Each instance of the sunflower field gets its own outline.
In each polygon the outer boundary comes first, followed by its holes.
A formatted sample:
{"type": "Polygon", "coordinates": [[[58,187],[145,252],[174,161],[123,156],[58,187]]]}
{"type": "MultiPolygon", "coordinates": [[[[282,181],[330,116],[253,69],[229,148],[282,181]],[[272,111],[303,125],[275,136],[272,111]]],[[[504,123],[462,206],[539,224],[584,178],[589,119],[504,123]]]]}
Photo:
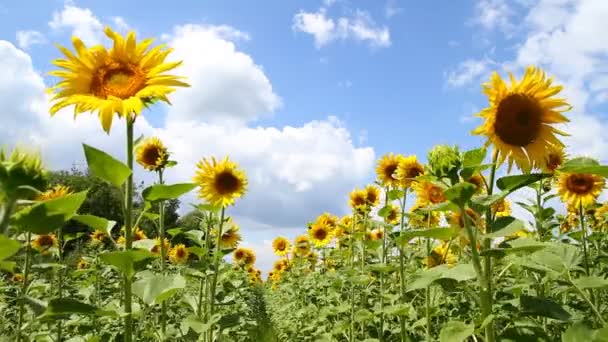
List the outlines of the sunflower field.
{"type": "Polygon", "coordinates": [[[326,212],[302,224],[302,233],[293,240],[278,235],[271,244],[277,261],[268,273],[256,268],[256,253],[242,246],[239,225],[231,216],[231,209],[247,193],[248,181],[245,170],[227,156],[202,156],[190,179],[166,185],[165,176],[178,161],[172,159],[169,147],[156,137],[134,137],[133,125],[144,109],[165,102],[181,87],[188,87],[188,79],[168,73],[179,69],[181,62],[166,62],[172,50],[147,39],[138,42],[133,31],[124,37],[107,27],[105,33],[113,45],[88,47],[75,36],[72,49],[58,46],[63,57],[54,60],[51,115],[68,106],[75,114],[98,115],[104,133],[125,129],[126,160],[122,161],[92,146],[82,145],[89,173],[119,192],[124,223],[80,211],[90,190],[51,182],[39,155],[24,148],[3,149],[0,155],[0,336],[3,341],[295,341],[486,341],[608,341],[608,204],[598,201],[605,188],[608,167],[584,156],[568,156],[559,125],[568,121],[569,101],[558,96],[562,90],[544,71],[531,65],[519,79],[512,74],[508,83],[496,72],[482,87],[489,105],[477,114],[482,123],[471,133],[485,138],[485,145],[462,152],[457,146],[437,145],[425,157],[391,152],[377,160],[376,181],[343,195],[352,211],[340,217],[326,212]],[[165,225],[166,205],[192,191],[197,191],[193,229],[165,225]],[[135,204],[134,163],[156,176],[156,184],[143,188],[135,204]],[[512,216],[515,207],[529,213],[525,218],[512,216]]]}

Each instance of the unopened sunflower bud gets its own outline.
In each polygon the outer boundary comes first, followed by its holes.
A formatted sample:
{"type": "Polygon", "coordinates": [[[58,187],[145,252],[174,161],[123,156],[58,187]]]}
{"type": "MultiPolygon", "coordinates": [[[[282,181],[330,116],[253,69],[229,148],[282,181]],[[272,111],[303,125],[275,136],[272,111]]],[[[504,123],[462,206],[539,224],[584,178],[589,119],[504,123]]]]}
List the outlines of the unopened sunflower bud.
{"type": "Polygon", "coordinates": [[[430,150],[427,155],[429,167],[433,175],[440,177],[446,177],[452,174],[460,168],[461,162],[461,155],[457,146],[437,145],[430,150]]]}
{"type": "Polygon", "coordinates": [[[4,196],[15,199],[32,199],[37,193],[33,190],[43,191],[46,189],[48,182],[46,170],[42,167],[42,163],[39,155],[34,153],[29,153],[15,148],[9,156],[4,150],[0,151],[0,187],[4,196]]]}

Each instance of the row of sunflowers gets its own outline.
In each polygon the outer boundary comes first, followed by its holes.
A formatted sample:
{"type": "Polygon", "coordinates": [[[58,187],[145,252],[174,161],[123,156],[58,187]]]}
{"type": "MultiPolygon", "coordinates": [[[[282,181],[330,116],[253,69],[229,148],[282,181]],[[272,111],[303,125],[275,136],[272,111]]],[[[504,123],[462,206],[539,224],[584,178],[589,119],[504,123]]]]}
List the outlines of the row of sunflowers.
{"type": "Polygon", "coordinates": [[[0,336],[11,341],[365,341],[604,341],[608,333],[607,254],[608,204],[598,202],[608,176],[608,167],[588,157],[567,157],[558,125],[567,122],[568,101],[557,96],[562,89],[539,68],[529,67],[519,81],[513,75],[509,85],[495,72],[483,88],[490,105],[478,114],[484,121],[473,133],[488,138],[484,147],[461,152],[456,146],[437,145],[428,152],[426,165],[413,155],[387,154],[377,162],[376,182],[351,192],[347,201],[352,213],[341,217],[325,212],[306,225],[306,232],[292,241],[280,235],[271,245],[279,258],[266,278],[256,266],[255,251],[239,245],[243,236],[228,210],[244,195],[249,184],[245,172],[229,158],[201,158],[190,182],[166,184],[165,177],[175,163],[163,142],[155,137],[134,139],[134,124],[143,109],[167,98],[178,87],[189,86],[181,77],[166,74],[182,63],[165,61],[171,50],[148,39],[138,42],[133,32],[124,37],[108,28],[104,31],[114,45],[86,47],[79,38],[73,38],[74,52],[60,46],[65,57],[53,61],[60,69],[50,73],[60,81],[49,90],[53,93],[51,115],[73,106],[75,115],[87,112],[98,114],[103,130],[110,135],[115,115],[126,123],[125,163],[92,146],[83,145],[89,172],[121,191],[124,223],[80,211],[89,193],[70,184],[50,184],[40,156],[23,149],[0,152],[1,215],[0,220],[0,309],[0,336]],[[195,228],[165,227],[166,204],[196,189],[201,203],[195,205],[195,228]],[[134,163],[157,176],[156,183],[142,190],[143,205],[134,207],[134,163]],[[512,216],[515,208],[527,213],[528,221],[512,216]],[[153,231],[140,229],[144,223],[152,223],[153,231]]]}

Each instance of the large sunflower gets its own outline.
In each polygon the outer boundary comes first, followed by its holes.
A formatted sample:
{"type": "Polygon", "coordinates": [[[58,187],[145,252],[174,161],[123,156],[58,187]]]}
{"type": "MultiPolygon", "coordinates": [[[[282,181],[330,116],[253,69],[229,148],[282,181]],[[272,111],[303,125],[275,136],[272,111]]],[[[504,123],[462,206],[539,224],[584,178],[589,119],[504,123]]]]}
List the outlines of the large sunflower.
{"type": "Polygon", "coordinates": [[[136,148],[136,161],[144,168],[151,171],[157,171],[163,169],[167,164],[169,156],[167,149],[159,138],[155,137],[150,137],[138,144],[136,148]]]}
{"type": "Polygon", "coordinates": [[[213,205],[220,207],[225,207],[234,204],[235,200],[243,196],[246,190],[247,184],[247,179],[245,173],[239,169],[237,164],[231,161],[226,157],[218,162],[214,157],[209,160],[205,158],[196,165],[198,169],[194,178],[194,182],[198,183],[200,187],[199,193],[199,197],[206,200],[213,205]]]}
{"type": "Polygon", "coordinates": [[[424,174],[424,169],[423,165],[418,162],[416,155],[411,155],[411,156],[400,158],[396,172],[396,178],[398,178],[403,188],[407,188],[411,185],[415,178],[424,174]]]}
{"type": "Polygon", "coordinates": [[[52,63],[63,70],[55,70],[49,73],[61,79],[51,90],[54,94],[53,100],[54,104],[50,110],[51,116],[66,106],[74,105],[75,114],[89,111],[97,112],[104,130],[109,133],[115,112],[118,116],[137,116],[146,105],[158,100],[169,103],[167,95],[174,91],[176,86],[189,86],[177,76],[169,75],[164,73],[179,66],[181,62],[165,62],[166,57],[172,50],[161,45],[149,49],[154,40],[146,39],[137,44],[134,32],[130,32],[126,38],[108,28],[103,31],[113,42],[113,48],[107,49],[102,46],[87,48],[79,38],[73,37],[72,42],[77,55],[73,54],[68,48],[58,46],[67,59],[56,59],[52,63]]]}
{"type": "Polygon", "coordinates": [[[564,145],[555,135],[567,135],[551,125],[569,121],[561,114],[572,107],[563,99],[552,97],[562,90],[561,86],[552,85],[552,79],[546,77],[544,72],[534,67],[528,67],[523,77],[519,82],[510,74],[511,83],[509,87],[496,71],[492,76],[491,81],[483,85],[483,91],[489,98],[489,106],[476,115],[485,119],[484,123],[473,131],[473,135],[484,135],[488,138],[486,145],[492,144],[499,153],[499,164],[507,160],[510,168],[514,162],[521,169],[527,173],[533,168],[542,167],[547,148],[551,144],[559,146],[564,145]]]}
{"type": "Polygon", "coordinates": [[[399,154],[397,155],[390,153],[385,155],[379,159],[377,164],[376,171],[377,177],[381,184],[386,187],[395,187],[399,186],[400,181],[397,177],[396,173],[399,163],[403,156],[399,154]]]}
{"type": "Polygon", "coordinates": [[[335,228],[338,222],[338,217],[329,213],[325,212],[317,217],[316,222],[322,224],[323,224],[333,229],[335,228]]]}
{"type": "Polygon", "coordinates": [[[323,224],[314,223],[308,231],[311,240],[313,244],[317,247],[323,247],[327,245],[331,241],[332,237],[331,231],[330,227],[323,224]]]}
{"type": "Polygon", "coordinates": [[[273,240],[272,245],[274,253],[279,256],[283,256],[287,254],[289,251],[290,247],[290,243],[288,239],[282,236],[279,236],[273,240]]]}
{"type": "Polygon", "coordinates": [[[572,173],[562,173],[559,177],[557,183],[557,191],[563,202],[578,209],[581,204],[584,208],[585,207],[595,202],[595,201],[605,186],[605,181],[603,177],[594,174],[572,173]]]}

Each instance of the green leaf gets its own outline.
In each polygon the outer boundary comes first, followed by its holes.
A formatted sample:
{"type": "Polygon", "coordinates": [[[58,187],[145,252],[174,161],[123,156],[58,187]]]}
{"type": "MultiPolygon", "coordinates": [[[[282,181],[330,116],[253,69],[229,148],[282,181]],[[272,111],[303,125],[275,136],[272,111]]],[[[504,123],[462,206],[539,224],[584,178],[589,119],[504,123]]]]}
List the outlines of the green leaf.
{"type": "Polygon", "coordinates": [[[404,196],[405,192],[403,190],[399,190],[395,189],[397,190],[390,190],[388,193],[388,197],[390,201],[395,200],[402,199],[404,196]]]}
{"type": "Polygon", "coordinates": [[[230,313],[222,316],[218,322],[218,324],[220,327],[220,329],[225,329],[236,326],[238,325],[240,320],[241,314],[237,313],[230,313]]]}
{"type": "Polygon", "coordinates": [[[44,313],[43,317],[50,317],[57,318],[63,316],[68,316],[72,314],[93,315],[113,315],[115,312],[108,311],[104,311],[92,305],[85,303],[69,298],[62,298],[58,299],[52,299],[48,304],[44,313]]]}
{"type": "Polygon", "coordinates": [[[149,251],[143,250],[131,250],[127,251],[122,251],[110,252],[104,253],[99,255],[100,259],[106,263],[118,269],[122,273],[131,279],[135,274],[136,267],[141,263],[146,261],[147,259],[154,258],[154,254],[150,253],[149,251]]]}
{"type": "Polygon", "coordinates": [[[440,342],[462,342],[474,333],[474,324],[467,324],[463,322],[457,321],[450,321],[445,324],[441,330],[439,338],[440,342]]]}
{"type": "Polygon", "coordinates": [[[470,183],[466,182],[461,182],[447,189],[444,193],[448,200],[462,208],[475,193],[476,189],[474,185],[470,183]]]}
{"type": "Polygon", "coordinates": [[[608,279],[598,276],[583,276],[572,281],[574,285],[581,289],[585,289],[592,288],[594,289],[608,287],[608,279]]]}
{"type": "Polygon", "coordinates": [[[191,183],[181,183],[169,185],[159,184],[148,187],[142,191],[142,195],[145,200],[151,202],[175,199],[187,193],[196,188],[197,184],[191,183]]]}
{"type": "Polygon", "coordinates": [[[186,280],[182,275],[172,276],[153,275],[139,280],[133,283],[133,293],[149,305],[158,304],[171,297],[186,287],[186,280]]]}
{"type": "Polygon", "coordinates": [[[175,236],[182,233],[183,231],[183,229],[179,227],[175,227],[177,228],[173,228],[166,230],[166,233],[172,237],[176,237],[175,236]]]}
{"type": "Polygon", "coordinates": [[[566,310],[564,310],[560,304],[548,298],[530,296],[526,295],[522,295],[520,298],[520,304],[522,311],[522,313],[526,315],[537,316],[552,318],[557,320],[566,321],[570,320],[571,316],[566,310]]]}
{"type": "Polygon", "coordinates": [[[116,221],[108,220],[104,218],[93,215],[85,214],[87,215],[75,215],[72,219],[88,226],[96,230],[102,231],[109,235],[112,229],[116,225],[116,221]]]}
{"type": "Polygon", "coordinates": [[[14,214],[12,218],[14,225],[19,226],[22,231],[27,231],[39,234],[45,234],[55,231],[74,216],[86,198],[87,191],[83,191],[59,198],[41,202],[25,208],[14,214]]]}
{"type": "Polygon", "coordinates": [[[388,216],[389,215],[391,211],[391,207],[389,206],[385,206],[378,211],[377,215],[384,218],[388,216]]]}
{"type": "Polygon", "coordinates": [[[562,172],[573,173],[580,173],[593,174],[598,175],[604,177],[608,177],[608,166],[601,165],[595,160],[591,158],[583,157],[579,157],[570,160],[564,163],[558,170],[562,172]]]}
{"type": "Polygon", "coordinates": [[[12,261],[0,261],[0,270],[3,270],[8,272],[13,273],[16,266],[16,262],[12,261]]]}
{"type": "Polygon", "coordinates": [[[472,202],[478,205],[480,205],[487,208],[488,207],[501,200],[505,198],[509,193],[505,191],[497,194],[489,195],[483,195],[475,196],[472,198],[472,202]]]}
{"type": "Polygon", "coordinates": [[[10,257],[18,252],[21,246],[21,244],[20,243],[5,236],[1,234],[0,235],[0,261],[2,261],[10,257]]]}
{"type": "Polygon", "coordinates": [[[354,317],[356,322],[364,322],[372,320],[374,317],[374,316],[371,311],[370,311],[366,309],[360,309],[356,311],[354,317]]]}
{"type": "Polygon", "coordinates": [[[463,153],[463,162],[462,166],[466,168],[467,167],[473,167],[477,166],[482,163],[486,156],[487,149],[483,148],[478,148],[476,149],[470,150],[463,153]]]}
{"type": "Polygon", "coordinates": [[[484,235],[485,238],[495,238],[507,236],[511,235],[517,232],[525,229],[524,222],[520,220],[510,216],[504,217],[498,217],[490,226],[490,230],[492,233],[484,235]]]}
{"type": "Polygon", "coordinates": [[[93,175],[102,179],[120,188],[132,173],[128,166],[103,151],[97,149],[85,144],[83,144],[85,154],[89,170],[93,175]]]}
{"type": "Polygon", "coordinates": [[[497,187],[501,190],[509,192],[513,192],[519,189],[528,185],[536,182],[544,178],[551,176],[550,174],[524,174],[520,175],[506,176],[497,180],[496,183],[497,187]]]}
{"type": "Polygon", "coordinates": [[[449,240],[455,237],[459,234],[459,229],[452,227],[450,228],[434,228],[428,229],[412,230],[403,232],[394,239],[396,243],[402,246],[406,245],[412,238],[420,237],[433,238],[441,240],[449,240]]]}
{"type": "Polygon", "coordinates": [[[471,264],[458,264],[458,265],[451,267],[447,265],[442,265],[417,272],[412,278],[412,280],[407,287],[407,290],[410,291],[425,288],[429,286],[438,279],[452,279],[456,281],[464,281],[474,279],[476,278],[475,270],[471,264]]]}

